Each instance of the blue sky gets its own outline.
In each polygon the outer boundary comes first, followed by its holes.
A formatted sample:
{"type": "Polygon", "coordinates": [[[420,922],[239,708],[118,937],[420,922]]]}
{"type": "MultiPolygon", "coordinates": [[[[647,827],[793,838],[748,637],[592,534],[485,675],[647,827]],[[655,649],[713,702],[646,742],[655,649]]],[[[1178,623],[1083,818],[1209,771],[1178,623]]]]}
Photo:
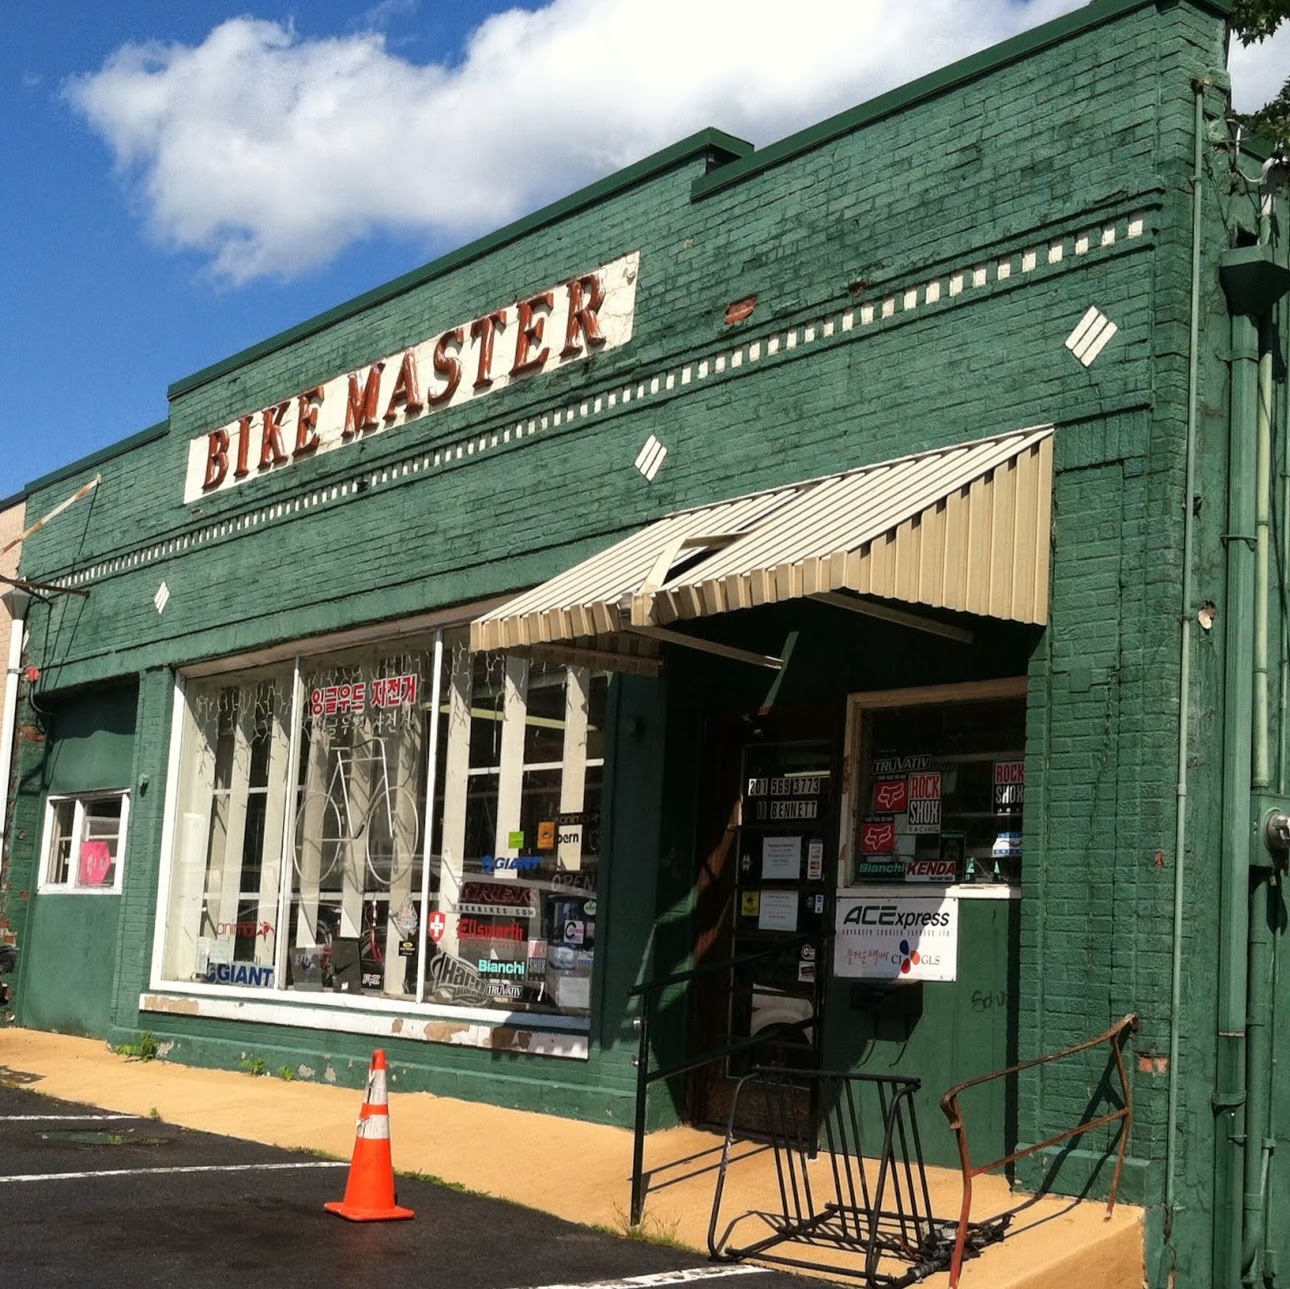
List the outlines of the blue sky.
{"type": "MultiPolygon", "coordinates": [[[[1074,7],[1071,0],[795,0],[799,21],[786,33],[781,0],[388,0],[368,10],[326,0],[304,5],[255,0],[247,7],[197,0],[126,0],[122,3],[0,1],[0,158],[7,181],[0,203],[7,253],[0,313],[0,382],[11,406],[39,409],[30,422],[5,425],[0,496],[165,418],[167,385],[401,273],[697,129],[712,124],[760,145],[1074,7]],[[534,89],[554,83],[565,92],[543,96],[534,89]]],[[[1274,92],[1290,63],[1290,39],[1285,34],[1232,62],[1239,104],[1251,108],[1274,92]]]]}

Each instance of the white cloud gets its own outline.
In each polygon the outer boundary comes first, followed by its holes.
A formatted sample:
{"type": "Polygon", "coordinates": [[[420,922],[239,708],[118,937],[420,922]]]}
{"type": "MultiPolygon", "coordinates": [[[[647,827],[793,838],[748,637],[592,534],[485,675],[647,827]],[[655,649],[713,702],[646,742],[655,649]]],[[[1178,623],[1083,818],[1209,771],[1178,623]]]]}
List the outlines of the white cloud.
{"type": "Polygon", "coordinates": [[[1240,112],[1252,112],[1270,101],[1280,90],[1290,75],[1290,22],[1284,24],[1273,36],[1257,44],[1242,46],[1234,38],[1229,55],[1229,68],[1232,79],[1233,107],[1240,112]]]}
{"type": "Polygon", "coordinates": [[[214,274],[237,284],[264,276],[288,277],[327,262],[352,241],[380,231],[448,242],[486,231],[709,124],[763,144],[1080,5],[1081,0],[918,0],[794,0],[790,22],[779,0],[606,0],[555,0],[538,11],[503,11],[481,23],[458,64],[415,64],[395,54],[378,32],[309,41],[273,22],[238,17],[216,27],[199,46],[126,44],[99,71],[70,83],[68,96],[110,146],[123,175],[161,241],[208,255],[214,274]]]}

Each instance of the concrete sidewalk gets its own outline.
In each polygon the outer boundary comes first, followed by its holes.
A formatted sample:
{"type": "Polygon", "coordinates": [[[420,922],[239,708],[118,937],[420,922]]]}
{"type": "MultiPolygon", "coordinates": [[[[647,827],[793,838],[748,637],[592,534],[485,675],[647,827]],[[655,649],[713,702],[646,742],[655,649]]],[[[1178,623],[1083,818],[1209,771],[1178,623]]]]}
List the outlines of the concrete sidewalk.
{"type": "MultiPolygon", "coordinates": [[[[52,1096],[142,1116],[153,1115],[185,1127],[346,1158],[351,1154],[361,1093],[325,1084],[187,1067],[160,1061],[130,1061],[111,1052],[103,1042],[8,1027],[0,1031],[0,1079],[52,1096]]],[[[630,1196],[632,1137],[628,1130],[418,1093],[399,1093],[394,1064],[390,1115],[395,1170],[424,1174],[585,1224],[626,1231],[630,1196]]],[[[1006,1240],[963,1268],[963,1289],[1088,1289],[1140,1289],[1143,1278],[1143,1231],[1141,1210],[1121,1204],[1108,1222],[1102,1205],[1044,1196],[1019,1210],[1006,1240]]],[[[645,1158],[653,1177],[643,1227],[646,1233],[705,1251],[721,1139],[715,1134],[679,1128],[650,1135],[645,1158]]],[[[777,1207],[773,1162],[768,1152],[758,1152],[731,1164],[722,1221],[777,1207]]],[[[979,1179],[972,1212],[975,1221],[1018,1207],[1028,1197],[1013,1195],[1001,1178],[979,1179]]],[[[933,1210],[939,1217],[957,1217],[962,1190],[958,1173],[928,1168],[933,1210]]],[[[949,1282],[945,1274],[923,1282],[938,1289],[949,1282]]],[[[739,1228],[738,1244],[757,1238],[739,1228]]]]}

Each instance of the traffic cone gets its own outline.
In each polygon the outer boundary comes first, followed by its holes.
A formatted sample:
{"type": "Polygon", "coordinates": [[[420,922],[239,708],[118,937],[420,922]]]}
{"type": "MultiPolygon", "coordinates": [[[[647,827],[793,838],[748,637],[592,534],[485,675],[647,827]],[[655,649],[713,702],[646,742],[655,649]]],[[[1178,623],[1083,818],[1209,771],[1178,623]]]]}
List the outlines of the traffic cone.
{"type": "Polygon", "coordinates": [[[374,1221],[413,1218],[413,1210],[397,1206],[391,1155],[385,1052],[377,1049],[373,1053],[363,1105],[357,1125],[356,1136],[344,1200],[324,1204],[327,1210],[353,1221],[374,1221]]]}

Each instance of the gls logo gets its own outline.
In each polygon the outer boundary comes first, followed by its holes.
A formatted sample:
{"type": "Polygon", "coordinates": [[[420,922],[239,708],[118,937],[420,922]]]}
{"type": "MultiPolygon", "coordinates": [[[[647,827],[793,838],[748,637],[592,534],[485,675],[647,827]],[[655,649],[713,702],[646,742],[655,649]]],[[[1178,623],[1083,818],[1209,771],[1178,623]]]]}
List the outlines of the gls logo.
{"type": "Polygon", "coordinates": [[[902,913],[895,905],[859,904],[848,911],[844,918],[844,925],[882,926],[903,929],[914,927],[932,927],[949,925],[951,918],[950,913],[945,911],[925,912],[906,911],[902,913]]]}

